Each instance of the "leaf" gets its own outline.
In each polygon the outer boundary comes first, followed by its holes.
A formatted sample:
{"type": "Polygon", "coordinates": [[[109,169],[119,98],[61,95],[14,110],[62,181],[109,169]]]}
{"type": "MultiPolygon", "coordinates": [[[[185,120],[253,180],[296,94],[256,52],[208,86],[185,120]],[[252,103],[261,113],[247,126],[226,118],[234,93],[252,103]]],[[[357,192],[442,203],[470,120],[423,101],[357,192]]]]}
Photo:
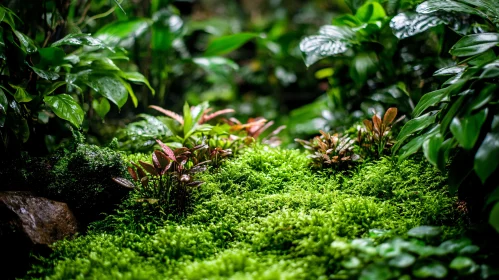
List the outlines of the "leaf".
{"type": "Polygon", "coordinates": [[[499,234],[499,202],[494,205],[490,212],[489,219],[489,223],[499,234]]]}
{"type": "MultiPolygon", "coordinates": [[[[499,157],[499,132],[489,132],[481,144],[475,155],[474,164],[474,169],[477,174],[484,184],[489,176],[495,172],[499,163],[498,159],[499,157]]],[[[499,118],[499,117],[495,116],[494,115],[494,119],[499,118]]]]}
{"type": "Polygon", "coordinates": [[[240,68],[234,61],[226,58],[220,57],[213,56],[215,57],[201,57],[192,59],[193,63],[194,63],[202,68],[206,71],[223,77],[227,77],[232,74],[240,68]]]}
{"type": "Polygon", "coordinates": [[[395,119],[397,115],[398,109],[394,107],[390,107],[385,113],[383,118],[383,122],[385,126],[387,126],[391,124],[395,119]]]}
{"type": "Polygon", "coordinates": [[[416,132],[420,131],[424,129],[432,124],[434,124],[436,119],[436,115],[432,115],[428,113],[426,114],[421,116],[413,119],[407,122],[402,128],[400,132],[397,137],[397,141],[402,141],[408,137],[416,132]]]}
{"type": "Polygon", "coordinates": [[[67,84],[65,81],[61,81],[53,83],[52,82],[51,86],[44,91],[43,96],[46,96],[51,94],[60,87],[67,84]]]}
{"type": "Polygon", "coordinates": [[[420,226],[418,227],[412,228],[412,229],[408,231],[408,236],[419,238],[435,237],[441,234],[441,230],[439,227],[429,226],[420,226]]]}
{"type": "Polygon", "coordinates": [[[137,175],[137,174],[133,168],[129,166],[128,168],[127,166],[127,169],[129,173],[133,180],[137,181],[139,179],[137,175]]]}
{"type": "Polygon", "coordinates": [[[31,38],[24,34],[16,30],[13,30],[14,33],[19,40],[20,43],[23,50],[25,50],[27,54],[33,53],[37,51],[37,48],[35,44],[31,38]]]}
{"type": "Polygon", "coordinates": [[[186,102],[183,107],[183,113],[184,123],[183,127],[184,139],[186,139],[189,132],[193,127],[195,124],[196,126],[196,122],[194,122],[192,116],[189,104],[186,102]]]}
{"type": "Polygon", "coordinates": [[[10,84],[11,87],[15,89],[16,89],[16,91],[14,95],[15,100],[20,103],[29,102],[35,98],[27,92],[23,87],[10,84]]]}
{"type": "Polygon", "coordinates": [[[494,78],[499,77],[499,60],[497,60],[493,62],[485,65],[483,67],[483,71],[479,78],[481,79],[490,78],[494,78]]]}
{"type": "Polygon", "coordinates": [[[441,132],[444,136],[451,122],[457,114],[459,110],[466,97],[463,93],[457,100],[450,104],[452,104],[452,105],[448,110],[445,115],[442,119],[440,126],[441,132]]]}
{"type": "Polygon", "coordinates": [[[184,124],[184,120],[183,117],[169,110],[167,110],[155,105],[151,105],[148,107],[156,110],[175,120],[181,124],[182,125],[184,124]]]}
{"type": "Polygon", "coordinates": [[[450,126],[450,130],[461,146],[465,149],[469,150],[473,148],[480,134],[481,128],[487,117],[488,109],[483,110],[475,114],[470,116],[466,116],[463,118],[454,117],[450,126]]]}
{"type": "Polygon", "coordinates": [[[366,1],[367,0],[345,0],[346,5],[350,8],[353,13],[355,13],[357,9],[363,5],[366,1]]]}
{"type": "Polygon", "coordinates": [[[373,125],[372,121],[366,119],[364,120],[363,121],[363,122],[368,132],[373,132],[373,125]]]}
{"type": "Polygon", "coordinates": [[[391,259],[388,263],[391,267],[392,266],[399,268],[405,268],[410,266],[415,263],[416,258],[413,256],[407,253],[403,253],[399,255],[398,255],[391,259]]]}
{"type": "Polygon", "coordinates": [[[441,153],[440,149],[443,143],[443,138],[441,134],[438,133],[429,138],[424,141],[423,146],[423,151],[426,158],[427,158],[429,162],[435,166],[439,165],[438,164],[439,154],[441,153]]]}
{"type": "Polygon", "coordinates": [[[107,114],[110,110],[110,104],[106,98],[100,98],[100,100],[98,99],[94,99],[92,102],[92,106],[93,108],[102,119],[104,119],[107,114]]]}
{"type": "Polygon", "coordinates": [[[355,16],[363,22],[366,23],[378,21],[384,19],[386,16],[385,10],[381,4],[377,2],[368,2],[363,5],[356,11],[355,16]]]}
{"type": "Polygon", "coordinates": [[[213,56],[222,55],[230,52],[240,47],[252,39],[261,37],[255,33],[239,33],[236,34],[219,37],[210,42],[203,56],[213,56]]]}
{"type": "Polygon", "coordinates": [[[449,265],[449,266],[451,269],[460,270],[462,271],[463,270],[469,269],[474,266],[476,265],[474,261],[468,257],[460,256],[458,256],[454,258],[449,265]]]}
{"type": "Polygon", "coordinates": [[[80,127],[83,121],[84,117],[84,112],[80,106],[70,95],[66,94],[58,94],[60,95],[46,96],[44,97],[44,101],[52,110],[58,117],[68,121],[77,127],[80,127]]]}
{"type": "Polygon", "coordinates": [[[52,47],[65,46],[63,45],[84,46],[91,46],[101,48],[106,48],[107,46],[100,40],[92,37],[91,35],[87,34],[69,34],[63,38],[51,44],[52,47]]]}
{"type": "Polygon", "coordinates": [[[414,276],[418,277],[419,278],[427,278],[431,277],[438,278],[443,278],[448,275],[447,274],[448,272],[445,266],[437,262],[433,262],[433,263],[426,265],[424,265],[414,269],[413,272],[414,276]]]}
{"type": "Polygon", "coordinates": [[[450,0],[430,0],[425,2],[424,2],[417,6],[416,12],[423,14],[431,14],[439,11],[443,11],[457,13],[472,14],[480,16],[487,18],[487,16],[482,12],[470,6],[456,1],[450,0]]]}
{"type": "Polygon", "coordinates": [[[0,114],[2,115],[6,114],[8,105],[8,100],[3,90],[0,87],[0,114]]]}
{"type": "Polygon", "coordinates": [[[156,176],[160,175],[159,174],[154,166],[148,163],[143,161],[139,161],[140,167],[141,165],[143,169],[144,168],[145,171],[152,175],[156,176]]]}
{"type": "Polygon", "coordinates": [[[321,59],[346,52],[353,44],[353,40],[355,37],[355,33],[350,27],[334,26],[331,25],[327,26],[323,26],[319,31],[319,35],[311,36],[304,38],[300,43],[300,49],[304,56],[307,67],[321,59]]]}
{"type": "Polygon", "coordinates": [[[60,76],[56,72],[44,70],[37,68],[33,66],[30,66],[30,67],[40,78],[48,80],[57,80],[60,76]]]}
{"type": "Polygon", "coordinates": [[[404,39],[415,35],[423,32],[431,28],[443,24],[447,22],[436,15],[432,14],[406,13],[401,13],[392,18],[390,22],[390,26],[394,35],[399,39],[404,39]]]}
{"type": "Polygon", "coordinates": [[[36,66],[39,68],[44,68],[47,66],[57,66],[61,65],[65,63],[64,58],[66,55],[64,51],[60,48],[50,47],[46,48],[37,49],[40,56],[40,61],[36,66]]]}
{"type": "Polygon", "coordinates": [[[473,34],[462,37],[450,50],[449,53],[456,56],[470,56],[480,54],[490,49],[499,44],[499,33],[481,33],[479,34],[473,34]]]}
{"type": "Polygon", "coordinates": [[[426,94],[422,97],[416,106],[413,111],[413,116],[418,117],[427,109],[432,106],[438,106],[440,102],[443,99],[448,95],[448,90],[449,89],[446,88],[438,90],[426,94]]]}
{"type": "Polygon", "coordinates": [[[443,76],[454,75],[462,73],[466,70],[467,67],[465,66],[461,66],[457,65],[459,66],[453,66],[442,68],[436,71],[433,75],[436,76],[443,76]]]}
{"type": "Polygon", "coordinates": [[[155,91],[151,86],[149,82],[141,73],[135,72],[123,72],[121,70],[119,75],[123,78],[129,81],[137,83],[142,83],[146,85],[149,88],[153,95],[155,94],[155,91]]]}
{"type": "Polygon", "coordinates": [[[414,138],[402,147],[399,152],[398,162],[401,162],[409,156],[417,152],[419,149],[423,144],[425,140],[428,136],[426,135],[422,135],[414,138]]]}
{"type": "Polygon", "coordinates": [[[132,189],[136,187],[135,186],[133,183],[126,179],[121,177],[113,177],[112,180],[122,186],[128,188],[132,189]]]}
{"type": "Polygon", "coordinates": [[[171,160],[176,161],[176,158],[174,152],[166,145],[161,141],[160,140],[156,140],[156,141],[161,147],[164,152],[171,160]]]}
{"type": "Polygon", "coordinates": [[[94,90],[114,103],[120,108],[125,104],[128,98],[128,92],[122,81],[119,77],[106,75],[106,76],[91,75],[86,82],[87,85],[94,90]]]}
{"type": "Polygon", "coordinates": [[[148,29],[152,22],[150,19],[140,18],[130,19],[123,21],[116,21],[106,25],[101,28],[96,32],[94,34],[95,37],[100,40],[104,43],[111,46],[119,46],[123,47],[128,48],[132,47],[135,39],[144,34],[148,29]]]}

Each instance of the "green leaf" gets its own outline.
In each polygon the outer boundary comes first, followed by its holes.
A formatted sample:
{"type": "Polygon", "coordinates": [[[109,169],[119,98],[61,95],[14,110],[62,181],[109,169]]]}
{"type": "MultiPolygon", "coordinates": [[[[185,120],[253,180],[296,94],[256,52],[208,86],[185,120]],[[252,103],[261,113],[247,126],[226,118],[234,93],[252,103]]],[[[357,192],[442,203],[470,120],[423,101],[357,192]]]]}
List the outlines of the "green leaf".
{"type": "Polygon", "coordinates": [[[410,266],[415,263],[416,259],[415,257],[410,254],[406,253],[399,254],[401,255],[396,256],[390,260],[388,264],[391,266],[393,266],[399,268],[405,268],[410,266]]]}
{"type": "Polygon", "coordinates": [[[361,7],[366,1],[367,0],[345,0],[345,4],[350,8],[353,13],[355,13],[357,9],[361,7]]]}
{"type": "MultiPolygon", "coordinates": [[[[489,132],[481,144],[475,155],[474,165],[474,169],[477,174],[483,183],[484,183],[491,174],[495,172],[499,163],[497,159],[499,156],[499,132],[489,132]]],[[[497,118],[496,116],[493,118],[497,118]]]]}
{"type": "Polygon", "coordinates": [[[58,94],[60,95],[48,96],[44,96],[44,101],[52,110],[57,116],[61,118],[70,122],[77,127],[80,127],[83,121],[84,117],[84,112],[80,106],[70,95],[66,94],[58,94]]]}
{"type": "MultiPolygon", "coordinates": [[[[402,147],[399,152],[398,162],[401,162],[408,157],[413,154],[416,153],[423,144],[425,140],[428,136],[426,135],[421,135],[419,136],[414,138],[402,147]]],[[[397,143],[401,143],[403,142],[399,142],[397,143]]]]}
{"type": "Polygon", "coordinates": [[[474,261],[471,259],[467,257],[461,256],[457,256],[457,257],[453,259],[451,263],[449,265],[450,268],[456,270],[466,270],[476,265],[474,261]]]}
{"type": "Polygon", "coordinates": [[[356,12],[355,15],[358,18],[363,22],[367,23],[381,20],[385,18],[386,17],[386,13],[383,7],[380,3],[376,2],[368,2],[360,7],[356,12]]]}
{"type": "Polygon", "coordinates": [[[19,40],[20,43],[22,48],[29,54],[29,53],[33,53],[37,51],[37,48],[33,40],[24,34],[16,30],[13,30],[14,33],[19,40]]]}
{"type": "Polygon", "coordinates": [[[480,16],[487,18],[487,16],[482,12],[476,9],[471,6],[455,1],[451,0],[431,0],[424,2],[417,6],[416,12],[423,14],[431,14],[439,11],[454,12],[468,14],[472,14],[480,16]]]}
{"type": "Polygon", "coordinates": [[[429,226],[419,226],[408,231],[408,235],[412,237],[421,238],[435,237],[441,234],[441,230],[439,227],[429,226]]]}
{"type": "Polygon", "coordinates": [[[108,99],[115,104],[120,108],[126,103],[128,96],[128,92],[123,82],[119,77],[115,76],[103,76],[91,75],[85,83],[92,89],[108,99]]]}
{"type": "Polygon", "coordinates": [[[20,103],[24,102],[28,102],[32,100],[34,97],[27,92],[23,87],[10,84],[11,87],[15,89],[16,89],[16,91],[14,95],[15,100],[20,103]]]}
{"type": "Polygon", "coordinates": [[[459,56],[470,56],[480,54],[490,49],[499,44],[499,33],[482,33],[478,34],[473,34],[465,36],[458,41],[449,51],[452,55],[459,56]]]}
{"type": "Polygon", "coordinates": [[[187,136],[195,124],[193,121],[193,120],[189,104],[187,102],[184,104],[183,111],[184,124],[183,129],[184,135],[184,139],[187,139],[187,136]]]}
{"type": "Polygon", "coordinates": [[[404,39],[415,35],[423,32],[433,27],[446,23],[446,21],[433,14],[404,13],[401,13],[391,19],[390,26],[394,35],[399,39],[404,39]]]}
{"type": "Polygon", "coordinates": [[[100,100],[96,99],[95,98],[92,102],[92,106],[93,108],[102,119],[103,119],[110,110],[110,105],[109,101],[105,98],[100,98],[100,100]]]}
{"type": "Polygon", "coordinates": [[[50,48],[44,48],[38,49],[38,52],[40,56],[40,62],[35,66],[38,68],[45,68],[48,66],[57,66],[61,65],[65,63],[64,58],[66,55],[64,51],[60,48],[48,47],[50,48]]]}
{"type": "Polygon", "coordinates": [[[441,101],[448,95],[448,88],[444,88],[426,94],[422,96],[422,97],[416,106],[413,111],[413,115],[418,118],[424,111],[430,107],[434,106],[438,106],[441,101]]]}
{"type": "Polygon", "coordinates": [[[464,65],[462,64],[466,63],[469,65],[476,66],[481,66],[485,64],[489,63],[495,60],[496,58],[495,52],[491,49],[488,50],[484,52],[470,57],[463,60],[458,63],[460,65],[464,65]]]}
{"type": "Polygon", "coordinates": [[[431,277],[438,278],[443,278],[448,275],[447,274],[448,272],[445,266],[437,262],[433,262],[433,263],[426,265],[424,265],[414,269],[413,272],[414,276],[418,277],[419,278],[427,278],[431,277]]]}
{"type": "Polygon", "coordinates": [[[0,115],[6,115],[7,110],[8,106],[8,100],[3,90],[3,89],[0,88],[0,115]]]}
{"type": "Polygon", "coordinates": [[[255,33],[239,33],[236,34],[219,37],[210,42],[203,56],[213,56],[222,55],[230,52],[240,47],[252,39],[261,37],[255,33]]]}
{"type": "Polygon", "coordinates": [[[60,81],[58,82],[52,83],[50,87],[45,90],[43,94],[45,96],[52,94],[55,90],[62,86],[68,84],[64,81],[60,81]]]}
{"type": "Polygon", "coordinates": [[[423,144],[423,151],[425,156],[431,164],[437,166],[438,164],[439,159],[440,149],[443,143],[443,138],[441,134],[438,133],[427,139],[426,140],[423,144]]]}
{"type": "Polygon", "coordinates": [[[206,71],[224,77],[228,77],[232,74],[239,69],[238,64],[233,61],[229,59],[221,57],[200,57],[192,59],[193,63],[194,63],[202,68],[206,71]]]}
{"type": "Polygon", "coordinates": [[[490,78],[494,78],[499,77],[499,60],[497,60],[493,62],[485,65],[483,67],[483,71],[481,75],[480,74],[480,79],[490,78]]]}
{"type": "Polygon", "coordinates": [[[57,80],[60,76],[56,72],[44,70],[37,68],[33,66],[30,66],[30,67],[40,78],[48,80],[57,80]]]}
{"type": "Polygon", "coordinates": [[[416,132],[420,131],[424,129],[432,124],[434,124],[436,119],[436,115],[431,115],[428,113],[426,114],[421,116],[413,119],[407,122],[402,128],[400,132],[397,137],[397,141],[402,141],[408,137],[416,132]]]}
{"type": "Polygon", "coordinates": [[[151,19],[139,18],[134,19],[130,19],[125,21],[116,21],[106,25],[99,29],[94,35],[98,39],[108,45],[113,46],[119,46],[127,48],[132,47],[135,40],[137,38],[144,34],[152,23],[151,19]]]}
{"type": "Polygon", "coordinates": [[[495,204],[492,209],[489,216],[489,223],[499,234],[499,202],[495,204]]]}
{"type": "Polygon", "coordinates": [[[81,46],[91,46],[101,48],[106,48],[107,46],[100,40],[92,37],[91,35],[87,34],[69,34],[63,38],[51,44],[52,47],[57,47],[66,45],[81,46]]]}
{"type": "Polygon", "coordinates": [[[481,128],[487,117],[488,109],[483,110],[475,114],[470,116],[466,116],[463,118],[454,117],[450,126],[450,130],[461,146],[465,149],[469,150],[473,148],[480,134],[481,128]]]}
{"type": "Polygon", "coordinates": [[[321,59],[346,52],[354,43],[355,33],[350,27],[326,25],[328,26],[322,26],[319,31],[319,35],[311,36],[304,38],[300,43],[300,49],[304,56],[307,67],[321,59]]]}
{"type": "Polygon", "coordinates": [[[445,135],[449,126],[451,122],[457,114],[459,110],[466,97],[463,93],[457,100],[450,104],[452,104],[452,105],[443,118],[441,122],[441,128],[440,126],[441,132],[444,136],[445,135]]]}
{"type": "Polygon", "coordinates": [[[155,90],[153,89],[149,83],[149,82],[141,73],[135,72],[120,72],[120,76],[125,79],[132,82],[138,83],[142,83],[146,85],[149,88],[153,95],[155,94],[155,90]]]}
{"type": "Polygon", "coordinates": [[[136,97],[134,92],[133,89],[129,83],[123,80],[121,80],[121,81],[123,85],[126,89],[129,95],[132,100],[132,104],[133,102],[135,109],[138,105],[138,102],[137,97],[136,97]]]}
{"type": "Polygon", "coordinates": [[[356,82],[356,84],[362,85],[367,79],[370,74],[376,71],[377,67],[376,66],[378,62],[378,58],[377,58],[376,54],[371,52],[372,53],[360,53],[356,55],[353,59],[350,69],[350,75],[352,79],[356,82]]]}

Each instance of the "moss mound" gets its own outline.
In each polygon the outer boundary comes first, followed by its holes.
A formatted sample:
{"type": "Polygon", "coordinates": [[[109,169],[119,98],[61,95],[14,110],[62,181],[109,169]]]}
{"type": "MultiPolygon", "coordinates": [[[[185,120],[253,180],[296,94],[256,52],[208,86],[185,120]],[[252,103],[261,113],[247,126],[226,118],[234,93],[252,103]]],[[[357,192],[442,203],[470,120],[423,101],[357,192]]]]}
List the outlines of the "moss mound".
{"type": "MultiPolygon", "coordinates": [[[[413,159],[398,165],[387,159],[364,164],[348,175],[343,174],[329,175],[313,173],[309,170],[307,157],[299,151],[275,149],[258,146],[229,161],[219,169],[202,175],[205,183],[195,195],[195,203],[187,217],[174,221],[151,215],[151,209],[129,200],[118,213],[94,225],[89,233],[72,241],[63,241],[55,244],[53,254],[48,258],[43,258],[30,272],[30,277],[46,277],[50,279],[293,279],[326,279],[333,276],[354,277],[344,271],[352,258],[361,259],[362,252],[354,248],[358,238],[370,238],[373,247],[396,236],[407,236],[407,230],[426,223],[445,229],[438,237],[449,238],[458,236],[464,228],[463,214],[454,210],[457,199],[449,195],[444,184],[444,177],[424,162],[413,159]]],[[[356,271],[350,262],[351,271],[356,271]]]]}

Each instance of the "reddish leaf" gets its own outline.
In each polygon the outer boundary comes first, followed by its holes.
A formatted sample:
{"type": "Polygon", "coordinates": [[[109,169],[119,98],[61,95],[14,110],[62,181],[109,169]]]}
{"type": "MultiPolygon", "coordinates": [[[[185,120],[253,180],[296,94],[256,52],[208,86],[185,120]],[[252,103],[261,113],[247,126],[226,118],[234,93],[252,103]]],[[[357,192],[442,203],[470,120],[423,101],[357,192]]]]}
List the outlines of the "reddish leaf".
{"type": "Polygon", "coordinates": [[[140,180],[143,187],[148,187],[149,177],[145,176],[147,177],[144,177],[140,180]]]}
{"type": "Polygon", "coordinates": [[[168,156],[161,151],[157,150],[153,152],[154,153],[159,163],[159,169],[163,169],[171,163],[171,160],[167,157],[168,156]]]}
{"type": "Polygon", "coordinates": [[[152,165],[148,163],[141,161],[139,161],[139,163],[149,174],[157,176],[159,175],[155,167],[152,165]]]}
{"type": "Polygon", "coordinates": [[[205,111],[202,117],[199,121],[199,122],[197,123],[202,124],[216,117],[224,114],[233,113],[236,111],[232,109],[225,109],[217,111],[209,115],[205,115],[210,111],[211,111],[211,108],[206,110],[205,111]]]}
{"type": "Polygon", "coordinates": [[[133,162],[130,162],[137,168],[138,176],[139,174],[138,178],[140,179],[144,177],[146,177],[146,173],[144,171],[140,166],[133,162]]]}
{"type": "Polygon", "coordinates": [[[391,107],[386,111],[383,119],[383,123],[386,125],[388,125],[392,123],[395,119],[397,114],[397,108],[393,107],[391,107]]]}
{"type": "Polygon", "coordinates": [[[369,120],[365,119],[364,121],[363,119],[363,122],[368,132],[373,132],[373,123],[369,120]]]}
{"type": "Polygon", "coordinates": [[[381,120],[377,115],[373,115],[372,119],[374,124],[374,131],[378,132],[378,134],[381,130],[381,120]]]}
{"type": "Polygon", "coordinates": [[[152,161],[154,166],[157,170],[161,170],[162,168],[160,163],[156,154],[156,152],[155,150],[152,154],[152,161]]]}
{"type": "Polygon", "coordinates": [[[128,167],[127,169],[129,173],[133,179],[133,180],[138,181],[137,173],[136,172],[132,167],[128,167]]]}
{"type": "Polygon", "coordinates": [[[136,187],[135,186],[133,183],[126,179],[121,177],[113,177],[112,180],[122,186],[128,188],[132,189],[136,187]]]}
{"type": "Polygon", "coordinates": [[[158,106],[152,105],[148,107],[156,110],[177,121],[181,124],[183,125],[184,123],[183,117],[169,110],[164,109],[158,106]]]}
{"type": "Polygon", "coordinates": [[[176,161],[176,158],[174,152],[165,144],[161,141],[160,140],[156,140],[156,142],[160,145],[162,149],[165,153],[171,160],[176,161]]]}

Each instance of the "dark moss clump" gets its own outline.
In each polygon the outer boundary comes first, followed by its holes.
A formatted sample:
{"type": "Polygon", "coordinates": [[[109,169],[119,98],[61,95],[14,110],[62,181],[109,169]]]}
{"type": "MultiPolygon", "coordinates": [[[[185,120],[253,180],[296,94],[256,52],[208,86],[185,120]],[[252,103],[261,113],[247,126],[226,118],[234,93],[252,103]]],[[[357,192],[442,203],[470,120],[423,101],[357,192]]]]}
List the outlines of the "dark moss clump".
{"type": "Polygon", "coordinates": [[[90,221],[95,220],[100,213],[105,212],[109,212],[114,206],[122,200],[129,190],[122,187],[114,182],[111,178],[125,175],[126,167],[119,153],[114,151],[109,148],[101,148],[97,146],[79,143],[75,145],[72,150],[65,150],[61,152],[55,157],[56,161],[50,173],[51,180],[45,191],[45,195],[53,199],[66,202],[73,210],[80,221],[84,223],[90,221]]]}

